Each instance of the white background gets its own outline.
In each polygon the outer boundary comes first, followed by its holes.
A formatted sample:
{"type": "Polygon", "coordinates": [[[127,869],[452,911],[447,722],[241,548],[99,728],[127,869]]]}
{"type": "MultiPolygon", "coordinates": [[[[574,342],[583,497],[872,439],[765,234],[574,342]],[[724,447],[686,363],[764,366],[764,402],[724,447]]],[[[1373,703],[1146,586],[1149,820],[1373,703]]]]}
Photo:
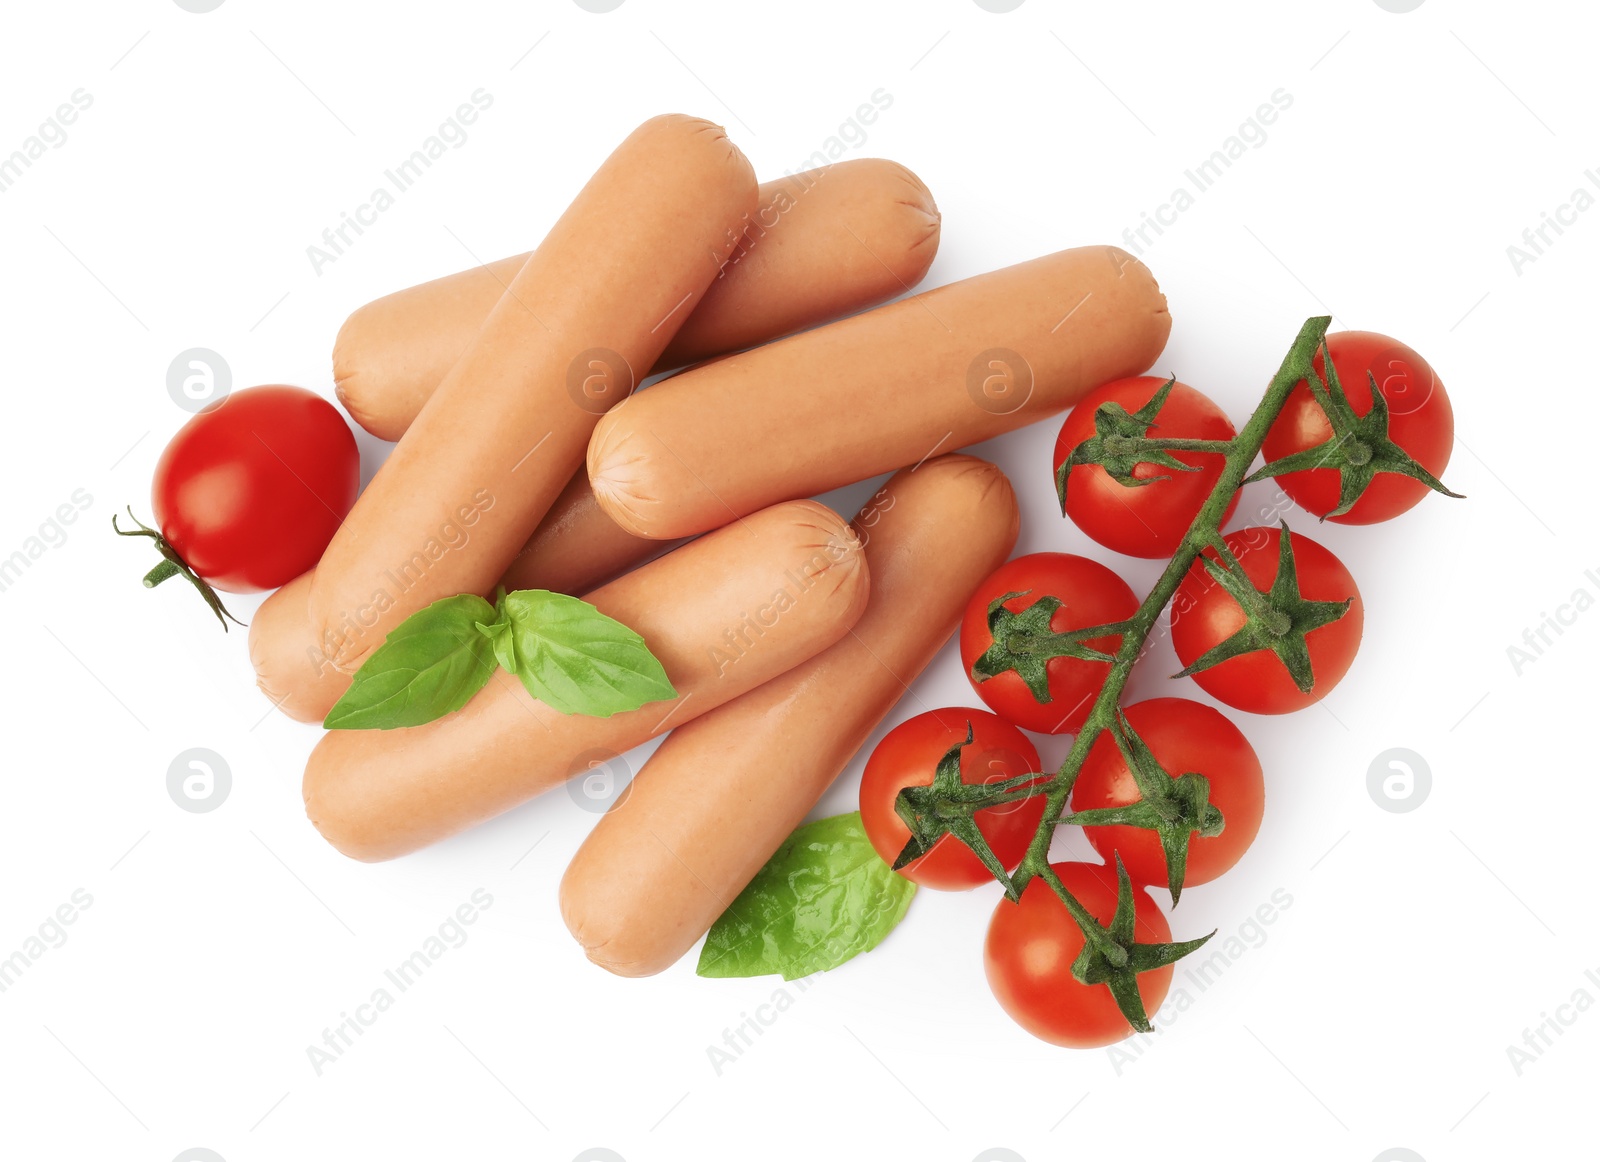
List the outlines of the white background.
{"type": "MultiPolygon", "coordinates": [[[[1585,214],[1519,275],[1505,250],[1598,168],[1590,5],[1427,2],[1403,15],[1367,1],[1096,5],[1032,1],[1001,15],[966,0],[815,0],[801,7],[632,0],[601,16],[562,0],[436,4],[234,0],[200,16],[163,0],[7,5],[0,76],[0,155],[14,149],[78,88],[94,99],[67,137],[0,196],[5,372],[3,557],[81,487],[93,503],[0,599],[7,731],[0,829],[0,959],[81,888],[94,902],[0,999],[0,1156],[169,1160],[197,1145],[228,1159],[573,1158],[593,1146],[640,1159],[863,1157],[1046,1159],[1117,1147],[1151,1157],[1160,1133],[1207,1157],[1503,1159],[1579,1134],[1591,1106],[1600,1009],[1586,1009],[1519,1076],[1506,1049],[1581,989],[1600,1002],[1600,935],[1593,917],[1594,665],[1600,613],[1587,612],[1519,675],[1506,650],[1580,588],[1600,595],[1592,484],[1594,271],[1600,213],[1585,214]],[[327,352],[348,311],[395,288],[530,247],[612,146],[646,116],[675,109],[722,121],[766,178],[800,167],[880,87],[894,102],[848,156],[889,156],[923,176],[945,215],[931,286],[1074,244],[1117,240],[1280,87],[1294,105],[1147,253],[1176,321],[1161,364],[1244,418],[1305,315],[1397,335],[1431,359],[1454,398],[1460,443],[1445,478],[1470,500],[1431,499],[1399,521],[1362,530],[1289,519],[1339,552],[1364,587],[1368,632],[1354,670],[1322,707],[1277,720],[1237,715],[1269,771],[1262,837],[1230,877],[1185,896],[1175,931],[1235,933],[1280,888],[1293,904],[1130,1064],[1034,1042],[1002,1015],[982,980],[980,940],[996,891],[922,896],[884,947],[817,979],[720,1075],[707,1049],[774,995],[777,980],[702,981],[687,961],[649,981],[617,980],[587,963],[559,920],[554,886],[594,817],[560,790],[470,834],[387,866],[358,866],[329,849],[303,818],[298,779],[318,730],[273,715],[252,684],[242,632],[224,635],[182,586],[143,591],[144,547],[110,536],[109,516],[127,502],[148,517],[148,478],[162,446],[185,418],[164,389],[167,364],[193,345],[223,353],[239,386],[282,380],[332,394],[327,352]],[[305,250],[478,87],[495,98],[470,135],[319,277],[305,250]],[[478,888],[494,898],[470,933],[320,1077],[306,1052],[478,888]],[[232,767],[232,795],[208,815],[180,811],[166,792],[167,765],[188,747],[215,749],[232,767]],[[1368,766],[1389,747],[1413,749],[1432,771],[1432,795],[1412,813],[1383,811],[1367,793],[1368,766]]],[[[1060,547],[1108,559],[1139,589],[1157,570],[1098,550],[1055,514],[1049,470],[1052,422],[979,449],[1005,465],[1025,504],[1022,552],[1060,547]]],[[[949,649],[891,718],[974,699],[949,649]]],[[[859,760],[819,808],[852,808],[859,760]]],[[[1171,656],[1156,656],[1135,693],[1161,689],[1171,656]]],[[[1271,502],[1271,486],[1253,486],[1241,513],[1271,502]]]]}

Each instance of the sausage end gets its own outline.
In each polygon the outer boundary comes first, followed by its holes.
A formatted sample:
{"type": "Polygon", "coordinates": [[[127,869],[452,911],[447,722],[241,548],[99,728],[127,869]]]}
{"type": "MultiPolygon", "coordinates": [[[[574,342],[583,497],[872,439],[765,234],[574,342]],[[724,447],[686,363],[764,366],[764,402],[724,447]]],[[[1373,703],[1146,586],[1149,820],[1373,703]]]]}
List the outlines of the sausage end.
{"type": "Polygon", "coordinates": [[[266,599],[252,618],[247,637],[248,652],[258,688],[277,709],[296,722],[320,722],[343,689],[342,677],[331,673],[327,661],[315,648],[305,607],[311,573],[291,581],[266,599]]]}
{"type": "Polygon", "coordinates": [[[335,395],[342,407],[362,429],[383,440],[397,441],[404,432],[409,416],[396,416],[393,399],[385,399],[393,390],[379,378],[361,374],[361,370],[373,353],[362,351],[355,337],[365,330],[381,329],[381,325],[370,322],[367,316],[386,300],[380,300],[357,309],[342,324],[334,342],[332,360],[335,395]]]}
{"type": "Polygon", "coordinates": [[[925,277],[937,253],[941,236],[942,218],[931,192],[923,181],[906,166],[891,162],[885,164],[886,179],[892,184],[892,196],[895,204],[904,208],[894,224],[905,233],[887,249],[895,268],[893,274],[907,288],[914,286],[925,277]]]}
{"type": "Polygon", "coordinates": [[[641,954],[643,950],[632,945],[640,928],[659,918],[633,916],[632,900],[609,901],[609,906],[596,906],[584,897],[582,882],[592,878],[584,875],[576,858],[562,878],[559,894],[559,907],[564,922],[590,962],[619,977],[638,978],[659,974],[673,962],[641,954]]]}
{"type": "Polygon", "coordinates": [[[1149,366],[1164,348],[1171,332],[1172,321],[1166,298],[1150,268],[1138,258],[1119,247],[1107,245],[1106,252],[1122,278],[1128,279],[1134,292],[1147,298],[1151,305],[1152,329],[1148,340],[1154,352],[1144,366],[1149,366]]]}
{"type": "Polygon", "coordinates": [[[346,857],[364,863],[384,862],[402,853],[373,842],[371,837],[362,831],[363,812],[340,808],[333,800],[338,779],[334,773],[343,760],[334,753],[337,748],[337,734],[324,735],[309,757],[302,781],[302,794],[307,818],[329,844],[346,857]]]}
{"type": "Polygon", "coordinates": [[[602,416],[591,437],[586,456],[586,465],[591,488],[600,507],[621,529],[636,537],[653,538],[651,511],[661,505],[661,499],[651,487],[651,458],[635,447],[641,437],[625,421],[631,397],[602,416]]]}
{"type": "Polygon", "coordinates": [[[963,505],[987,514],[991,520],[1001,518],[1007,523],[1003,533],[1007,556],[1014,546],[1020,531],[1020,512],[1013,485],[1004,471],[994,462],[963,453],[950,453],[931,460],[917,468],[904,470],[906,474],[918,472],[933,476],[942,476],[961,486],[960,491],[952,495],[959,497],[963,505]]]}
{"type": "Polygon", "coordinates": [[[655,116],[643,123],[632,136],[660,136],[664,138],[676,138],[719,151],[734,172],[732,178],[741,187],[748,186],[750,206],[754,207],[756,183],[754,168],[747,158],[728,136],[724,127],[706,119],[686,114],[672,113],[655,116]]]}

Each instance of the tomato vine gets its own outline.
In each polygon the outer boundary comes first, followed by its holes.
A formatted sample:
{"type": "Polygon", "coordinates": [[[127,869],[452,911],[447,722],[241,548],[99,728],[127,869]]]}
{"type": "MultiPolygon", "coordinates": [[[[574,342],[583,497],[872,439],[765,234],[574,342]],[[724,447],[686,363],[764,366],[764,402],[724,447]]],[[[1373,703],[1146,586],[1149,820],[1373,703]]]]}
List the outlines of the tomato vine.
{"type": "MultiPolygon", "coordinates": [[[[1306,320],[1248,422],[1232,440],[1163,439],[1149,435],[1171,382],[1137,413],[1107,402],[1095,412],[1095,434],[1072,451],[1057,475],[1064,505],[1068,471],[1075,465],[1098,464],[1127,488],[1150,483],[1133,475],[1139,463],[1194,472],[1171,453],[1199,451],[1223,456],[1223,470],[1158,580],[1128,619],[1065,635],[1048,633],[1049,618],[1059,603],[1047,596],[1018,613],[990,607],[995,643],[974,669],[981,676],[1016,668],[1034,689],[1044,684],[1043,659],[1056,655],[1110,660],[1110,668],[1067,757],[1053,775],[1024,776],[984,788],[952,785],[950,777],[901,792],[896,808],[914,836],[899,860],[904,863],[948,833],[972,848],[1014,902],[1036,877],[1057,896],[1084,935],[1084,947],[1072,970],[1079,983],[1107,985],[1131,1027],[1145,1033],[1151,1028],[1137,985],[1138,974],[1169,965],[1206,943],[1210,935],[1179,942],[1146,944],[1135,941],[1133,887],[1119,856],[1116,861],[1118,892],[1115,916],[1104,925],[1075,897],[1049,863],[1049,847],[1058,826],[1115,822],[1156,830],[1167,860],[1168,884],[1175,904],[1182,888],[1190,834],[1216,835],[1227,823],[1209,799],[1209,782],[1197,773],[1168,778],[1122,714],[1121,697],[1147,640],[1197,558],[1241,605],[1246,627],[1184,671],[1189,674],[1246,651],[1269,649],[1279,656],[1304,691],[1312,680],[1304,636],[1344,616],[1350,603],[1308,602],[1298,591],[1291,540],[1285,527],[1277,582],[1265,591],[1255,588],[1224,541],[1221,527],[1242,484],[1281,471],[1325,466],[1340,471],[1340,513],[1347,510],[1379,473],[1398,473],[1455,496],[1387,436],[1387,416],[1376,381],[1372,383],[1373,411],[1359,418],[1348,403],[1326,345],[1329,316],[1306,320]],[[1110,818],[1105,811],[1071,813],[1067,809],[1074,784],[1101,732],[1110,734],[1134,775],[1142,797],[1110,818]],[[1334,436],[1326,444],[1249,474],[1273,424],[1300,383],[1307,383],[1328,417],[1334,436]],[[1043,817],[1020,864],[1009,875],[990,850],[971,818],[979,811],[1023,797],[1045,796],[1043,817]],[[1088,638],[1119,638],[1110,656],[1082,644],[1088,638]],[[1320,351],[1326,380],[1315,366],[1320,351]]],[[[957,771],[959,744],[941,767],[957,771]]]]}

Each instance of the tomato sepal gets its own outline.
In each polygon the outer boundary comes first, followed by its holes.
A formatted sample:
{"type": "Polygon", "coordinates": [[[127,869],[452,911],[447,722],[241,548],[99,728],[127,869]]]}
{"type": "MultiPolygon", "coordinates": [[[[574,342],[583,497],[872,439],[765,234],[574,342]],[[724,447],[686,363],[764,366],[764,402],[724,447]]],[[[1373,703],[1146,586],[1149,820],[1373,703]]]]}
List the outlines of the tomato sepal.
{"type": "Polygon", "coordinates": [[[1210,802],[1210,779],[1196,771],[1173,775],[1166,770],[1131,725],[1125,713],[1118,709],[1116,726],[1108,730],[1141,793],[1140,801],[1123,806],[1070,812],[1060,820],[1065,825],[1090,826],[1117,825],[1139,827],[1155,831],[1162,846],[1168,878],[1168,887],[1174,906],[1179,900],[1187,870],[1188,852],[1193,833],[1208,839],[1220,835],[1225,828],[1225,819],[1220,809],[1210,802]]]}
{"type": "Polygon", "coordinates": [[[1028,773],[992,783],[970,784],[962,780],[961,753],[975,738],[970,720],[965,739],[951,747],[938,761],[933,779],[928,785],[903,787],[895,798],[895,810],[911,835],[891,865],[896,872],[928,854],[944,835],[951,835],[968,847],[1015,903],[1021,895],[977,824],[975,814],[986,809],[1027,798],[1040,792],[1028,789],[1038,785],[1044,777],[1041,773],[1028,773]]]}
{"type": "Polygon", "coordinates": [[[1279,565],[1274,581],[1267,591],[1258,590],[1230,549],[1219,537],[1214,544],[1218,557],[1200,556],[1203,566],[1244,611],[1246,623],[1173,676],[1191,676],[1233,658],[1264,649],[1276,654],[1301,692],[1310,694],[1316,685],[1306,635],[1345,616],[1354,601],[1310,601],[1301,594],[1290,533],[1286,522],[1280,522],[1279,565]]]}
{"type": "Polygon", "coordinates": [[[1325,339],[1321,348],[1326,382],[1314,372],[1305,381],[1330,423],[1333,435],[1328,441],[1270,462],[1247,477],[1243,483],[1314,469],[1333,469],[1339,471],[1339,497],[1336,507],[1319,515],[1319,521],[1348,514],[1380,473],[1397,474],[1419,481],[1435,492],[1462,500],[1464,496],[1451,490],[1389,437],[1389,405],[1372,372],[1367,371],[1373,406],[1364,417],[1356,414],[1343,387],[1325,339]]]}
{"type": "Polygon", "coordinates": [[[973,663],[970,673],[974,682],[981,683],[1008,671],[1015,671],[1038,703],[1047,704],[1053,701],[1049,686],[1048,663],[1052,658],[1065,657],[1094,662],[1114,663],[1114,656],[1084,644],[1087,640],[1119,634],[1126,628],[1125,623],[1114,623],[1058,632],[1050,628],[1054,614],[1064,605],[1060,599],[1049,595],[1042,596],[1018,613],[1008,609],[1005,603],[1019,597],[1029,596],[1030,590],[1006,593],[990,603],[986,616],[992,643],[973,663]]]}
{"type": "Polygon", "coordinates": [[[1183,942],[1143,943],[1136,941],[1136,913],[1131,880],[1119,855],[1115,860],[1118,880],[1117,908],[1109,925],[1101,925],[1065,886],[1057,873],[1048,864],[1038,873],[1065,906],[1084,934],[1084,947],[1072,965],[1073,978],[1086,985],[1105,984],[1133,1030],[1146,1034],[1153,1030],[1138,989],[1137,975],[1170,965],[1206,944],[1217,932],[1183,942]]]}
{"type": "Polygon", "coordinates": [[[153,542],[162,559],[144,575],[142,582],[145,588],[154,588],[174,576],[182,576],[192,584],[217,618],[225,632],[229,631],[228,620],[242,626],[246,624],[235,617],[225,607],[214,589],[189,566],[159,531],[145,525],[135,517],[129,505],[126,512],[137,528],[123,531],[118,524],[116,513],[111,516],[114,531],[120,536],[147,537],[153,542]]]}
{"type": "Polygon", "coordinates": [[[1142,463],[1183,472],[1198,472],[1201,467],[1179,460],[1170,453],[1177,450],[1208,451],[1227,451],[1227,441],[1149,439],[1148,432],[1159,425],[1155,421],[1177,381],[1172,376],[1146,404],[1132,414],[1116,401],[1106,401],[1096,409],[1094,418],[1096,434],[1078,445],[1063,461],[1055,473],[1058,499],[1065,514],[1067,484],[1072,467],[1094,464],[1102,467],[1111,478],[1126,487],[1138,487],[1169,479],[1167,475],[1135,476],[1135,470],[1142,463]]]}

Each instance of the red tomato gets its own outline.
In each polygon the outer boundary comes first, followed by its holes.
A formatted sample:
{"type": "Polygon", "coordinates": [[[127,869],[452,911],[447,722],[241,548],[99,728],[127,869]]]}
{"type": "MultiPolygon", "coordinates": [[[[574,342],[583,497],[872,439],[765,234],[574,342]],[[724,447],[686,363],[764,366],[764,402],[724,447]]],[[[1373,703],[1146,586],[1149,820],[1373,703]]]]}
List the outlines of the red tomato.
{"type": "MultiPolygon", "coordinates": [[[[1225,459],[1218,453],[1176,452],[1174,458],[1201,469],[1191,473],[1148,463],[1136,464],[1132,474],[1139,480],[1167,479],[1139,485],[1122,485],[1097,464],[1079,464],[1069,471],[1064,510],[1078,528],[1101,545],[1123,554],[1146,558],[1170,558],[1221,475],[1225,459]]],[[[1066,417],[1055,444],[1053,468],[1056,473],[1075,448],[1096,434],[1095,411],[1102,403],[1115,402],[1132,414],[1151,401],[1166,379],[1144,376],[1112,381],[1085,396],[1066,417]]],[[[1148,434],[1152,438],[1231,440],[1237,433],[1225,413],[1205,395],[1182,383],[1175,383],[1148,434]]],[[[1238,501],[1235,492],[1221,521],[1225,524],[1238,501]]]]}
{"type": "MultiPolygon", "coordinates": [[[[1190,836],[1184,887],[1214,881],[1238,862],[1257,835],[1263,814],[1264,784],[1261,764],[1245,736],[1219,710],[1181,698],[1158,698],[1133,705],[1124,710],[1129,723],[1162,767],[1173,777],[1193,771],[1209,780],[1209,801],[1223,813],[1224,829],[1218,836],[1190,836]]],[[[1137,802],[1143,797],[1112,736],[1103,732],[1091,749],[1073,789],[1071,804],[1073,811],[1118,807],[1137,802]]],[[[1119,853],[1133,884],[1165,887],[1168,882],[1165,856],[1157,833],[1147,828],[1115,825],[1084,827],[1086,838],[1111,867],[1119,853]]]]}
{"type": "MultiPolygon", "coordinates": [[[[1192,675],[1193,679],[1216,699],[1239,709],[1265,714],[1287,713],[1313,704],[1325,696],[1348,671],[1359,645],[1363,623],[1363,605],[1353,577],[1331,552],[1306,536],[1291,534],[1299,591],[1310,602],[1352,602],[1344,617],[1309,631],[1306,640],[1315,685],[1309,693],[1299,690],[1282,660],[1270,649],[1257,649],[1192,675]]],[[[1174,598],[1171,620],[1173,646],[1185,668],[1213,647],[1238,632],[1246,624],[1243,608],[1196,560],[1174,598]]],[[[1257,590],[1269,590],[1278,574],[1281,533],[1278,529],[1254,527],[1228,534],[1224,540],[1257,590]]]]}
{"type": "Polygon", "coordinates": [[[354,437],[338,410],[317,394],[298,387],[270,384],[234,392],[217,405],[195,415],[170,441],[158,462],[152,485],[152,504],[157,525],[169,544],[197,575],[219,590],[242,593],[278,588],[314,566],[356,499],[359,483],[359,457],[354,437]]]}
{"type": "MultiPolygon", "coordinates": [[[[959,633],[962,664],[977,693],[989,707],[1014,724],[1037,732],[1054,734],[1074,731],[1082,725],[1110,668],[1109,663],[1069,657],[1051,657],[1045,664],[1042,680],[1047,682],[1049,700],[1040,702],[1018,670],[1003,670],[981,681],[973,675],[973,665],[995,645],[987,614],[991,603],[1009,593],[1024,594],[1004,602],[1005,609],[1018,614],[1042,597],[1052,597],[1062,602],[1049,619],[1048,630],[1057,633],[1125,620],[1137,610],[1139,601],[1127,584],[1107,567],[1091,559],[1064,553],[1038,553],[1011,560],[988,577],[968,601],[959,633]]],[[[1094,638],[1083,644],[1108,653],[1116,651],[1117,636],[1094,638]]]]}
{"type": "MultiPolygon", "coordinates": [[[[1373,407],[1369,372],[1375,377],[1389,409],[1388,437],[1437,478],[1444,472],[1453,450],[1453,411],[1448,395],[1431,366],[1412,348],[1375,332],[1350,331],[1328,335],[1327,344],[1335,369],[1354,413],[1366,417],[1373,407]]],[[[1324,411],[1304,382],[1296,387],[1265,439],[1263,453],[1268,462],[1327,443],[1334,433],[1324,411]]],[[[1394,473],[1381,473],[1374,480],[1348,513],[1325,518],[1339,523],[1368,524],[1387,520],[1415,506],[1430,490],[1422,482],[1394,473]]],[[[1284,492],[1305,510],[1322,517],[1338,505],[1340,480],[1338,470],[1308,469],[1276,477],[1284,492]]],[[[1314,365],[1323,373],[1322,357],[1319,352],[1314,365]]]]}
{"type": "MultiPolygon", "coordinates": [[[[890,731],[877,746],[865,766],[860,789],[860,811],[868,837],[883,860],[891,866],[912,836],[895,809],[895,801],[902,787],[931,785],[939,762],[950,749],[965,739],[970,724],[974,740],[961,751],[961,777],[966,784],[988,784],[1040,770],[1039,755],[1023,733],[994,715],[978,709],[956,707],[927,712],[910,719],[890,731]]],[[[970,848],[952,835],[945,835],[923,856],[900,869],[900,873],[916,883],[941,890],[965,890],[994,880],[970,848]]],[[[1021,861],[1043,815],[1044,796],[1036,796],[980,811],[975,817],[979,829],[1002,864],[1009,870],[1021,861]]]]}
{"type": "MultiPolygon", "coordinates": [[[[1083,933],[1049,885],[1037,876],[1029,882],[1017,904],[1003,898],[995,909],[987,933],[984,954],[986,975],[993,994],[1011,1018],[1033,1035],[1053,1044],[1073,1048],[1095,1048],[1121,1041],[1133,1031],[1105,984],[1083,985],[1072,976],[1072,964],[1084,947],[1083,933]]],[[[1082,863],[1056,863],[1051,865],[1071,894],[1103,925],[1108,925],[1116,912],[1117,880],[1113,868],[1082,863]]],[[[1135,939],[1141,943],[1164,943],[1172,940],[1168,923],[1147,893],[1136,888],[1133,894],[1135,905],[1135,939]]],[[[1139,992],[1148,1016],[1153,1016],[1167,995],[1173,975],[1172,965],[1138,974],[1139,992]]]]}

